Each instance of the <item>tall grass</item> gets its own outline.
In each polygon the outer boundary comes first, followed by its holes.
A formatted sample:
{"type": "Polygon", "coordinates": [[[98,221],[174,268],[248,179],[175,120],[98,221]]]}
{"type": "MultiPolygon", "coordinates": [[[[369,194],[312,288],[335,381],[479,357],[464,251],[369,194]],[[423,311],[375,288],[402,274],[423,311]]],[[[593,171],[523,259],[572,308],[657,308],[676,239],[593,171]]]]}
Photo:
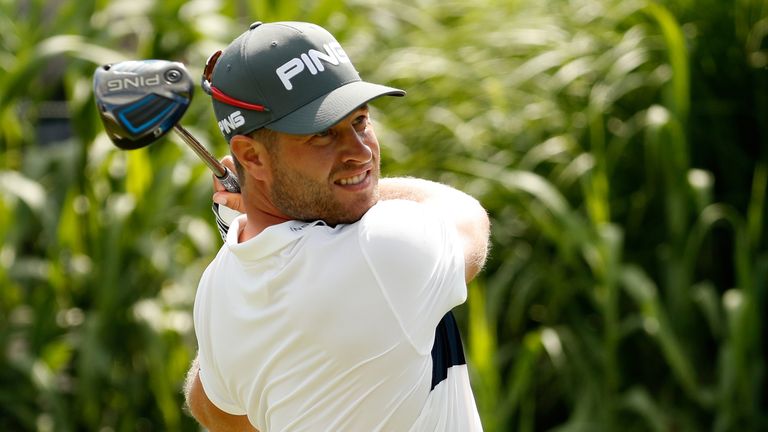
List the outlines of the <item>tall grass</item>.
{"type": "MultiPolygon", "coordinates": [[[[406,88],[407,99],[376,101],[374,112],[385,172],[429,177],[458,186],[480,198],[493,218],[493,250],[485,272],[471,285],[469,304],[456,310],[464,331],[477,402],[487,431],[761,430],[768,428],[764,330],[760,317],[765,308],[768,267],[765,230],[768,165],[765,142],[766,88],[764,38],[768,14],[760,1],[742,0],[736,3],[626,0],[518,1],[367,0],[298,2],[126,1],[47,2],[0,2],[0,348],[0,430],[197,430],[194,422],[182,410],[181,383],[195,348],[190,319],[196,281],[220,243],[209,215],[210,177],[194,156],[170,139],[139,152],[116,152],[102,132],[92,100],[91,75],[96,65],[128,58],[162,58],[183,61],[197,75],[206,57],[256,20],[299,19],[320,22],[337,35],[365,78],[406,88]]],[[[226,152],[205,96],[198,94],[182,123],[218,155],[226,152]]]]}
{"type": "MultiPolygon", "coordinates": [[[[184,61],[198,74],[207,55],[232,37],[235,29],[246,28],[253,10],[225,12],[210,2],[148,2],[122,1],[64,2],[55,6],[41,0],[21,3],[2,2],[1,25],[3,56],[0,60],[0,149],[0,215],[2,240],[0,282],[0,345],[4,350],[0,362],[0,430],[38,430],[194,430],[195,422],[183,412],[180,387],[195,350],[191,326],[191,307],[198,278],[220,242],[209,221],[210,177],[191,153],[167,140],[150,148],[127,153],[116,152],[101,129],[92,98],[92,73],[97,65],[128,58],[165,58],[184,61]],[[57,126],[62,113],[49,112],[64,105],[68,119],[57,143],[36,142],[57,126]],[[221,41],[201,32],[214,28],[221,41]]],[[[222,155],[223,147],[210,122],[209,105],[200,97],[183,121],[222,155]]]]}
{"type": "MultiPolygon", "coordinates": [[[[763,167],[757,163],[751,188],[729,193],[751,197],[747,206],[717,201],[714,173],[692,163],[693,156],[722,148],[723,142],[690,139],[691,130],[707,130],[708,124],[690,124],[691,106],[717,100],[692,100],[691,67],[697,56],[694,24],[683,25],[662,3],[593,1],[502,4],[421,1],[391,9],[388,3],[375,3],[366,18],[376,24],[378,39],[388,40],[384,62],[372,58],[376,75],[412,90],[405,105],[387,102],[387,119],[402,117],[390,165],[401,171],[417,170],[469,188],[488,206],[494,218],[494,253],[484,280],[473,288],[467,317],[478,398],[489,430],[756,430],[765,426],[765,374],[759,308],[765,305],[765,239],[760,228],[765,220],[763,167]],[[729,244],[721,256],[718,245],[729,244]]],[[[758,31],[765,16],[750,15],[746,23],[758,31]]],[[[678,13],[695,14],[682,3],[672,5],[678,13]]],[[[732,170],[719,173],[725,176],[743,175],[732,170]]],[[[359,52],[371,52],[373,41],[359,52]]]]}

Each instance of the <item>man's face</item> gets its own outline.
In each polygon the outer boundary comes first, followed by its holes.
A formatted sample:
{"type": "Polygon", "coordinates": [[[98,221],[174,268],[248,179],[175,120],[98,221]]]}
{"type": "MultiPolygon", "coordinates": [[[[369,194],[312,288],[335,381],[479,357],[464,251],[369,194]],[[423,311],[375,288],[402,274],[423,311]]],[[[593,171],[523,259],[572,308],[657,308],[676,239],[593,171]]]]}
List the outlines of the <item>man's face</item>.
{"type": "Polygon", "coordinates": [[[331,128],[315,135],[293,135],[278,133],[278,141],[271,152],[272,183],[270,190],[270,198],[275,207],[291,219],[300,220],[322,220],[331,225],[354,222],[360,219],[366,211],[378,201],[378,181],[380,173],[380,162],[379,145],[370,120],[367,106],[362,106],[331,128]]]}

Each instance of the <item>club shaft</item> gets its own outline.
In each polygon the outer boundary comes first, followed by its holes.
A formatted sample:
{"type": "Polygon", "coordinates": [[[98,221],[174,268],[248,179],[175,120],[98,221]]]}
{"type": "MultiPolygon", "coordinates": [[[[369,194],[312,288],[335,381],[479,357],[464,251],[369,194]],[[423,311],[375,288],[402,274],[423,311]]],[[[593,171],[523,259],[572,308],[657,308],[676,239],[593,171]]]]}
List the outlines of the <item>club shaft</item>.
{"type": "Polygon", "coordinates": [[[229,169],[220,162],[189,132],[183,126],[176,124],[173,129],[176,134],[187,144],[211,170],[214,174],[222,183],[229,192],[239,192],[239,186],[237,179],[229,169]]]}
{"type": "Polygon", "coordinates": [[[181,125],[175,125],[174,128],[175,133],[190,147],[211,170],[217,177],[223,177],[226,173],[225,167],[205,148],[200,144],[198,140],[181,125]]]}

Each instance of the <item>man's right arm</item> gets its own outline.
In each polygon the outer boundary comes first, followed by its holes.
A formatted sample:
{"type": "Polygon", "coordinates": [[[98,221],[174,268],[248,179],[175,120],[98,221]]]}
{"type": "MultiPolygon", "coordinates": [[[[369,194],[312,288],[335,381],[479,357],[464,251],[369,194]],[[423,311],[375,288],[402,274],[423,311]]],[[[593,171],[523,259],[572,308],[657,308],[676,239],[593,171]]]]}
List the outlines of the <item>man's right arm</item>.
{"type": "Polygon", "coordinates": [[[185,396],[188,408],[193,417],[204,427],[211,432],[258,432],[250,423],[247,417],[243,415],[237,416],[226,413],[214,405],[207,396],[201,382],[199,374],[199,364],[197,359],[195,359],[188,373],[185,385],[185,396]]]}
{"type": "Polygon", "coordinates": [[[469,283],[484,266],[488,251],[490,223],[487,213],[476,199],[465,193],[445,185],[427,180],[412,178],[382,178],[379,183],[381,199],[404,199],[414,201],[431,206],[444,215],[456,228],[463,245],[465,262],[465,280],[469,283]]]}

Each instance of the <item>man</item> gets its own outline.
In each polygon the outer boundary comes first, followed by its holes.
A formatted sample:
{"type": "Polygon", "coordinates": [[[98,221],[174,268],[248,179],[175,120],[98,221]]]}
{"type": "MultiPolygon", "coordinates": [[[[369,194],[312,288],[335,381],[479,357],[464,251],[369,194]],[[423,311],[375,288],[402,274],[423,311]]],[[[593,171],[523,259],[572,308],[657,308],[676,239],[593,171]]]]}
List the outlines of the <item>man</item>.
{"type": "Polygon", "coordinates": [[[190,370],[186,391],[190,412],[210,431],[478,431],[482,429],[469,382],[460,338],[450,310],[466,299],[466,284],[482,267],[486,255],[489,226],[487,215],[476,200],[454,189],[425,180],[401,178],[379,180],[379,147],[366,103],[382,95],[403,96],[402,90],[361,81],[344,50],[327,31],[311,23],[255,23],[207,65],[203,86],[211,94],[218,124],[229,143],[243,193],[226,193],[219,184],[213,200],[245,213],[224,227],[227,241],[201,278],[193,311],[199,348],[198,357],[190,370]]]}

